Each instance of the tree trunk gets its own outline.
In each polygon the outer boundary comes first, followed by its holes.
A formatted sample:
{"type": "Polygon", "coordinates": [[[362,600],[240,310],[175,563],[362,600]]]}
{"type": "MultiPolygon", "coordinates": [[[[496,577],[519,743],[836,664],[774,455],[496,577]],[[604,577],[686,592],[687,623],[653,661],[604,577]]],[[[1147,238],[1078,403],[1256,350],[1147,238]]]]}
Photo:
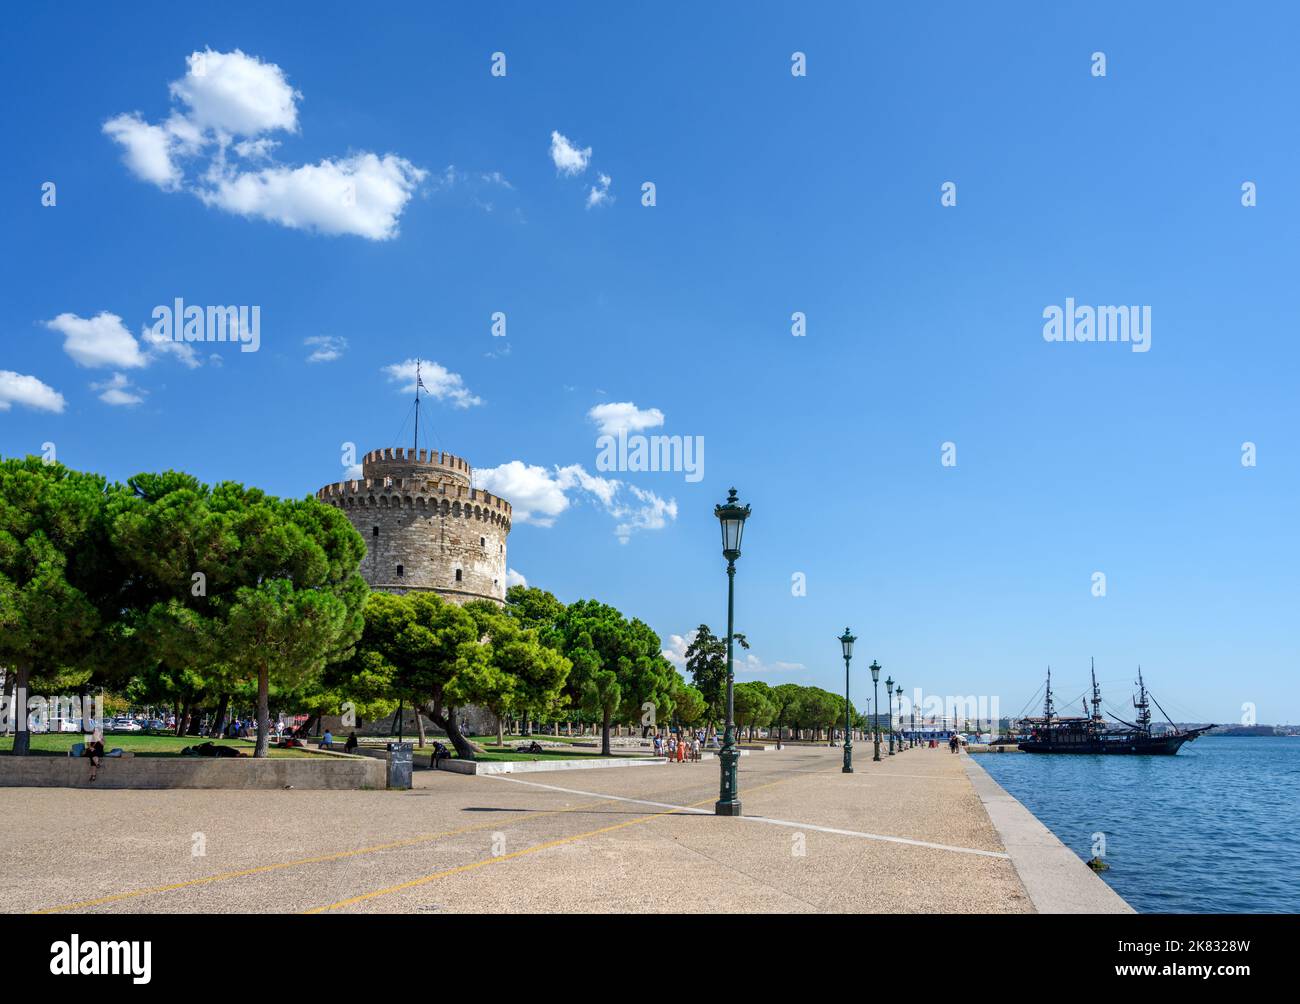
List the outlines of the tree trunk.
{"type": "Polygon", "coordinates": [[[424,724],[424,717],[418,705],[415,709],[418,729],[418,744],[421,749],[426,745],[426,732],[424,724]]]}
{"type": "Polygon", "coordinates": [[[216,714],[215,722],[212,733],[213,737],[220,738],[223,732],[225,727],[229,704],[232,695],[227,693],[223,693],[220,698],[216,714]]]}
{"type": "Polygon", "coordinates": [[[480,746],[465,737],[460,730],[456,717],[456,708],[450,707],[444,708],[436,696],[428,712],[430,718],[439,728],[443,729],[461,759],[474,760],[485,751],[480,746]]]}
{"type": "Polygon", "coordinates": [[[504,721],[502,716],[498,715],[496,716],[497,724],[497,730],[498,746],[504,746],[504,721]]]}
{"type": "Polygon", "coordinates": [[[258,677],[258,690],[257,707],[258,727],[254,758],[266,758],[268,754],[269,728],[269,673],[265,666],[259,668],[258,677]]]}
{"type": "Polygon", "coordinates": [[[26,692],[31,673],[31,663],[19,663],[17,670],[17,678],[15,686],[15,702],[20,695],[22,699],[21,706],[12,705],[12,716],[15,721],[16,732],[14,737],[13,754],[21,756],[28,755],[30,747],[30,733],[28,729],[26,702],[28,696],[26,692]]]}
{"type": "Polygon", "coordinates": [[[607,712],[603,714],[602,723],[602,755],[607,756],[611,755],[610,732],[611,713],[607,712]]]}
{"type": "Polygon", "coordinates": [[[5,671],[5,679],[3,695],[9,710],[7,717],[6,734],[13,731],[17,715],[17,710],[14,704],[14,697],[16,689],[16,671],[11,668],[5,671]]]}

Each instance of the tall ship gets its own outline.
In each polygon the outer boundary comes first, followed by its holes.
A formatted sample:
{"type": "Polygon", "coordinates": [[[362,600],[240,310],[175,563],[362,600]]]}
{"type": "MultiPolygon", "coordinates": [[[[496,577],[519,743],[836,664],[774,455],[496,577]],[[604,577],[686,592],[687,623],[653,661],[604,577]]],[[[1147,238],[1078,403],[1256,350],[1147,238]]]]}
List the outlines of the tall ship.
{"type": "Polygon", "coordinates": [[[1084,716],[1057,715],[1055,708],[1049,666],[1043,712],[1041,716],[1022,719],[1022,730],[1026,735],[1017,746],[1022,752],[1054,754],[1157,755],[1175,755],[1184,743],[1192,741],[1215,726],[1209,725],[1187,729],[1177,727],[1147,690],[1139,666],[1137,683],[1138,691],[1133,698],[1136,722],[1129,722],[1110,714],[1121,728],[1108,724],[1102,714],[1102,698],[1096,679],[1094,665],[1091,672],[1092,688],[1091,702],[1084,701],[1084,716]],[[1153,733],[1150,705],[1153,701],[1169,723],[1170,729],[1153,733]]]}

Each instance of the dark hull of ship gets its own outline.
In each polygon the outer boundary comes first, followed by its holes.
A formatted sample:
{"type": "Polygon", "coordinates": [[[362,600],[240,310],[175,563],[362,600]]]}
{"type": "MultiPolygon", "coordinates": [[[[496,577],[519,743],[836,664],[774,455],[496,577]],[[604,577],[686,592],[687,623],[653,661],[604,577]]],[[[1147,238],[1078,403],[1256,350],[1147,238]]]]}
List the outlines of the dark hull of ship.
{"type": "Polygon", "coordinates": [[[1020,743],[1017,748],[1026,753],[1056,754],[1151,755],[1175,755],[1183,744],[1197,736],[1183,733],[1164,736],[1117,736],[1105,739],[1094,738],[1085,741],[1067,742],[1057,742],[1041,739],[1032,739],[1020,743]]]}

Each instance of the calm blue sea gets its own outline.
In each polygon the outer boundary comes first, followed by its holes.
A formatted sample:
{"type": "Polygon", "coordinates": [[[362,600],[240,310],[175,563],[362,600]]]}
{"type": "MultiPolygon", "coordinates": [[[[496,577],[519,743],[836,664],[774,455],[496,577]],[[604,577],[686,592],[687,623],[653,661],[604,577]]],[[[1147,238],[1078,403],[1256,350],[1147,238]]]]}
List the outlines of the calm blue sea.
{"type": "Polygon", "coordinates": [[[1203,737],[1187,744],[1174,757],[976,754],[977,762],[1084,860],[1092,857],[1093,833],[1105,833],[1105,858],[1111,867],[1100,875],[1139,912],[1300,912],[1300,737],[1203,737]]]}

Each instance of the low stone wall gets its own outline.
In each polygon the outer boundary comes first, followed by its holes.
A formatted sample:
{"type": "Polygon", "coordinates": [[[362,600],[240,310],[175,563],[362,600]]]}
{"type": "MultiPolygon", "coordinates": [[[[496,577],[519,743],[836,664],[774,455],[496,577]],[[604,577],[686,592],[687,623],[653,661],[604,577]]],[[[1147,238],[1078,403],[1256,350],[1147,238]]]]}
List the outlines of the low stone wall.
{"type": "Polygon", "coordinates": [[[143,789],[193,788],[202,789],[335,789],[386,788],[386,763],[377,759],[334,757],[271,758],[129,757],[104,757],[95,782],[89,782],[90,762],[84,758],[71,757],[2,755],[0,759],[0,787],[134,788],[143,789]]]}
{"type": "Polygon", "coordinates": [[[470,761],[455,759],[445,759],[440,761],[438,769],[464,774],[481,775],[630,767],[663,765],[669,762],[663,758],[642,758],[624,757],[612,759],[594,759],[519,761],[470,761]]]}

